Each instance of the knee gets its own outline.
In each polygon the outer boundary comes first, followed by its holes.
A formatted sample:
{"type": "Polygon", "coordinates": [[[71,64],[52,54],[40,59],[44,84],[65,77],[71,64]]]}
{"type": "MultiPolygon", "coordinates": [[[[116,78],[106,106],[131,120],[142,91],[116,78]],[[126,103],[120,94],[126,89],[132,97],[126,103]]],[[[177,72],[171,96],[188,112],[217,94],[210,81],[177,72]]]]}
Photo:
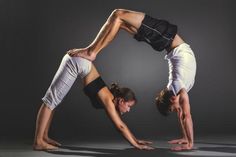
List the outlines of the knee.
{"type": "Polygon", "coordinates": [[[113,12],[111,13],[111,17],[114,19],[122,19],[122,17],[127,11],[124,9],[117,9],[113,10],[113,12]]]}

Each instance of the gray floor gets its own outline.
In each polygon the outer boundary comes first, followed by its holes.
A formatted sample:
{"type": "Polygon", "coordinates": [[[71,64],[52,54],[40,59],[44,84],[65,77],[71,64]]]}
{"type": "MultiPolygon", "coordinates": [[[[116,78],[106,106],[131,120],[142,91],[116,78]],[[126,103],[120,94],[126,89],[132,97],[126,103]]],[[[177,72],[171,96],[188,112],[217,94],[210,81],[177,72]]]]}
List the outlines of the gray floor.
{"type": "Polygon", "coordinates": [[[156,156],[165,157],[165,156],[172,157],[197,156],[195,157],[236,157],[236,136],[230,136],[226,137],[220,136],[211,137],[207,137],[196,138],[194,150],[191,151],[177,152],[170,151],[170,145],[164,140],[155,141],[154,145],[157,149],[150,151],[141,151],[134,149],[127,143],[123,140],[105,141],[100,142],[96,141],[77,141],[72,142],[64,141],[62,148],[55,151],[46,152],[40,151],[33,151],[31,146],[31,142],[27,141],[5,141],[0,141],[0,157],[62,157],[66,156],[73,157],[124,157],[138,156],[145,157],[152,157],[156,156]]]}

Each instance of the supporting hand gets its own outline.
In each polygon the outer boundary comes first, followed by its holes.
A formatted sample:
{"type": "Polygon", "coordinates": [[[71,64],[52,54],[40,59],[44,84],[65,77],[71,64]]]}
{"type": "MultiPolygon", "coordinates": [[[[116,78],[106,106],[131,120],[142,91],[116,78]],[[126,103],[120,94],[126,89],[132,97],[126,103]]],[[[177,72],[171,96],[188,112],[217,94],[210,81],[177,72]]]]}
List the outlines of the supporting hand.
{"type": "Polygon", "coordinates": [[[143,140],[137,140],[137,143],[143,145],[150,145],[154,142],[143,140]]]}
{"type": "Polygon", "coordinates": [[[137,144],[139,145],[135,146],[137,149],[144,150],[151,150],[156,149],[154,147],[147,145],[137,144]]]}
{"type": "Polygon", "coordinates": [[[143,150],[151,150],[156,149],[154,147],[150,146],[152,143],[151,141],[141,140],[136,139],[137,145],[138,146],[134,146],[138,149],[143,150]]]}
{"type": "Polygon", "coordinates": [[[170,144],[188,144],[188,143],[187,139],[183,138],[179,139],[177,139],[169,141],[167,142],[170,144]]]}
{"type": "Polygon", "coordinates": [[[172,151],[178,151],[187,150],[191,150],[193,146],[188,144],[185,144],[183,145],[171,148],[172,151]]]}

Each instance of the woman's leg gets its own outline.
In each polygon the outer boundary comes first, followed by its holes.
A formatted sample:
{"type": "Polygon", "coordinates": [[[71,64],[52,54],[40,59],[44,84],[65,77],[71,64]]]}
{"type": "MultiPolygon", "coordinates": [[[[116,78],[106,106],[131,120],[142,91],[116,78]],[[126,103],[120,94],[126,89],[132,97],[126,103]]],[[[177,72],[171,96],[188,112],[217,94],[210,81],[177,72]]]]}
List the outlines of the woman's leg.
{"type": "Polygon", "coordinates": [[[59,143],[55,143],[51,140],[49,140],[48,135],[48,131],[50,127],[51,121],[53,117],[53,112],[55,111],[51,111],[58,105],[59,105],[70,89],[77,77],[79,73],[80,69],[80,67],[78,67],[77,62],[68,55],[66,54],[63,58],[63,59],[54,77],[52,82],[45,95],[43,98],[43,104],[42,104],[37,117],[35,135],[34,144],[33,148],[36,150],[41,150],[56,149],[57,147],[53,146],[58,144],[59,143]]]}
{"type": "Polygon", "coordinates": [[[53,110],[50,117],[46,127],[45,130],[43,138],[44,140],[45,141],[50,144],[56,146],[61,146],[61,144],[54,140],[51,139],[51,137],[50,139],[48,135],[49,131],[52,121],[52,119],[54,115],[55,110],[53,110]]]}
{"type": "Polygon", "coordinates": [[[36,150],[46,150],[55,149],[58,148],[48,143],[44,140],[44,133],[47,126],[47,125],[52,113],[52,110],[50,109],[43,103],[40,108],[37,116],[36,125],[35,136],[33,149],[36,150]]]}
{"type": "Polygon", "coordinates": [[[98,53],[112,41],[120,29],[123,29],[132,34],[132,35],[136,33],[138,28],[139,28],[144,17],[144,13],[121,9],[117,9],[113,11],[109,17],[106,22],[100,30],[93,42],[86,48],[82,49],[78,49],[70,50],[69,53],[72,56],[79,56],[87,59],[93,61],[96,57],[98,53]]]}

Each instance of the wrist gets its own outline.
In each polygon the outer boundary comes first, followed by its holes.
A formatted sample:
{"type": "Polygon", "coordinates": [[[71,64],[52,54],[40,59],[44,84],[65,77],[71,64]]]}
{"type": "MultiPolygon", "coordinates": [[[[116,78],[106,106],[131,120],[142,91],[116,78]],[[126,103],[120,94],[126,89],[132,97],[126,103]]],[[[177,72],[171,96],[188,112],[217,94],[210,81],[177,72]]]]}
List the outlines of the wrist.
{"type": "Polygon", "coordinates": [[[188,141],[188,139],[185,135],[184,137],[183,135],[182,140],[184,140],[188,141]]]}
{"type": "Polygon", "coordinates": [[[135,144],[132,144],[135,148],[140,149],[142,148],[140,146],[137,141],[135,144]]]}
{"type": "Polygon", "coordinates": [[[192,143],[188,143],[188,147],[191,149],[192,148],[194,144],[192,143]]]}

